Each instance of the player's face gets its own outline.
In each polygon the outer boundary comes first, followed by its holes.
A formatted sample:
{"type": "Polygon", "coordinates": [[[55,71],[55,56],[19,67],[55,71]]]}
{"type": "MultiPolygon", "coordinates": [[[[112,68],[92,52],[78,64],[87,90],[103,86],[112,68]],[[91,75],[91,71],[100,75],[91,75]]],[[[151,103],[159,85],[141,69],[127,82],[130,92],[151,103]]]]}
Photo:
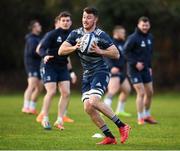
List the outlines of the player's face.
{"type": "Polygon", "coordinates": [[[42,27],[40,23],[38,22],[36,22],[33,26],[33,30],[38,34],[40,34],[42,30],[42,27]]]}
{"type": "Polygon", "coordinates": [[[114,32],[114,37],[118,37],[116,38],[120,40],[125,40],[126,36],[126,30],[124,29],[119,29],[114,32]]]}
{"type": "Polygon", "coordinates": [[[147,33],[150,29],[150,23],[149,22],[145,22],[141,21],[138,23],[138,27],[143,33],[147,33]]]}
{"type": "Polygon", "coordinates": [[[83,12],[82,22],[84,29],[89,30],[93,28],[95,25],[96,27],[97,17],[92,14],[89,14],[85,12],[83,12]]]}
{"type": "Polygon", "coordinates": [[[59,21],[58,19],[57,26],[55,27],[59,27],[65,30],[67,30],[71,27],[72,23],[71,18],[69,17],[61,17],[59,21]]]}

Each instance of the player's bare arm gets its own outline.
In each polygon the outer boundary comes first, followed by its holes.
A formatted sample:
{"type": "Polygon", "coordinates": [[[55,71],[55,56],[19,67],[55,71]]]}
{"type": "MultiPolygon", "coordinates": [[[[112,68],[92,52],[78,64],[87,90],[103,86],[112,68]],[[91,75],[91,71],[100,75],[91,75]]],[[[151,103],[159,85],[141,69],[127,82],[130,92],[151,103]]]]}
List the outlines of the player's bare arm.
{"type": "Polygon", "coordinates": [[[39,54],[40,54],[40,50],[41,44],[40,42],[36,48],[36,53],[39,54]]]}
{"type": "Polygon", "coordinates": [[[70,57],[68,57],[68,62],[67,66],[70,73],[71,80],[74,85],[77,81],[77,77],[75,73],[72,69],[72,65],[70,57]]]}
{"type": "Polygon", "coordinates": [[[80,42],[77,42],[75,46],[73,46],[69,43],[65,41],[64,41],[62,45],[60,47],[58,51],[58,54],[61,55],[67,55],[75,51],[80,48],[80,42]]]}
{"type": "Polygon", "coordinates": [[[92,51],[100,55],[111,58],[115,59],[119,59],[120,55],[118,49],[113,45],[108,48],[105,50],[100,49],[96,43],[93,43],[91,49],[92,51]]]}

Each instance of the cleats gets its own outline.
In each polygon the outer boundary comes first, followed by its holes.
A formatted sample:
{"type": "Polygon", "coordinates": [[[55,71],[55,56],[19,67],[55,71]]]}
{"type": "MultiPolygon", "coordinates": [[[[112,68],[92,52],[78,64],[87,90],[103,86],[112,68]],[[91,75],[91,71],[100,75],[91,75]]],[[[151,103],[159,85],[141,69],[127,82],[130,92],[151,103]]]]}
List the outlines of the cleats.
{"type": "Polygon", "coordinates": [[[120,127],[119,129],[120,135],[120,141],[122,144],[125,143],[126,140],[128,139],[131,128],[130,126],[126,124],[124,127],[120,127]]]}
{"type": "Polygon", "coordinates": [[[42,120],[44,121],[41,122],[41,126],[42,125],[44,129],[49,130],[51,130],[51,126],[49,121],[42,120]]]}
{"type": "Polygon", "coordinates": [[[64,130],[63,124],[57,121],[54,123],[54,126],[60,130],[64,130]]]}
{"type": "Polygon", "coordinates": [[[63,122],[72,123],[75,121],[67,116],[64,116],[63,118],[63,122]]]}
{"type": "Polygon", "coordinates": [[[145,123],[145,121],[142,117],[140,120],[139,118],[137,122],[138,124],[139,125],[144,125],[145,123]]]}
{"type": "Polygon", "coordinates": [[[29,114],[37,115],[38,113],[36,109],[29,109],[29,114]]]}
{"type": "Polygon", "coordinates": [[[116,112],[116,115],[121,116],[127,117],[131,117],[132,115],[130,113],[123,111],[121,112],[116,112]]]}
{"type": "Polygon", "coordinates": [[[23,113],[29,114],[29,108],[27,108],[23,107],[22,110],[23,113]]]}
{"type": "Polygon", "coordinates": [[[144,118],[144,121],[150,124],[157,124],[158,122],[151,116],[147,116],[149,117],[144,118]]]}
{"type": "Polygon", "coordinates": [[[100,142],[96,144],[101,145],[106,145],[113,144],[117,144],[117,142],[115,138],[107,137],[106,137],[100,142]]]}
{"type": "Polygon", "coordinates": [[[45,115],[41,113],[37,116],[36,121],[40,123],[41,123],[43,119],[44,116],[45,115]]]}

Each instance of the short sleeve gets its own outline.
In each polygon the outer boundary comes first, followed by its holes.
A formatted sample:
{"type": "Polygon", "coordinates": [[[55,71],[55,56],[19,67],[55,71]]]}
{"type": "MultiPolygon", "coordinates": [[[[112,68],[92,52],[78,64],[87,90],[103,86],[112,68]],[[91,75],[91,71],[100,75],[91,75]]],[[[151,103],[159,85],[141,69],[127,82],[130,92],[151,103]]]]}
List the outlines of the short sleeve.
{"type": "Polygon", "coordinates": [[[113,42],[111,38],[107,33],[103,32],[102,32],[100,36],[100,41],[98,41],[98,46],[102,49],[106,49],[113,45],[113,42]]]}
{"type": "Polygon", "coordinates": [[[66,42],[70,43],[72,46],[76,45],[76,36],[77,34],[75,30],[73,30],[69,35],[66,40],[66,42]]]}

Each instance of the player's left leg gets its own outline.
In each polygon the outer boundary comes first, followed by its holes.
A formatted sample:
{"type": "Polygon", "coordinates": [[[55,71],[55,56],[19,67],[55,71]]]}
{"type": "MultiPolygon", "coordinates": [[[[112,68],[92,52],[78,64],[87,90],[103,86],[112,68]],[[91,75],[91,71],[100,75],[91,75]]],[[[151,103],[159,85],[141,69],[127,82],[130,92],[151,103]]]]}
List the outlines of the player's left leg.
{"type": "Polygon", "coordinates": [[[70,81],[61,81],[63,82],[58,82],[58,88],[60,92],[61,96],[59,100],[58,107],[58,115],[57,120],[54,125],[61,130],[63,130],[64,129],[63,124],[63,117],[66,110],[69,102],[70,90],[70,81]]]}
{"type": "Polygon", "coordinates": [[[146,122],[150,123],[151,124],[157,124],[157,121],[153,119],[153,118],[150,113],[150,109],[152,101],[153,91],[153,83],[151,82],[144,84],[145,91],[144,102],[144,114],[145,118],[144,118],[146,122]]]}
{"type": "Polygon", "coordinates": [[[120,88],[121,92],[119,96],[119,99],[116,111],[116,114],[119,115],[127,117],[129,117],[132,115],[129,113],[125,112],[125,105],[127,98],[128,97],[131,90],[131,87],[129,82],[127,78],[125,78],[125,79],[121,84],[120,88]]]}

